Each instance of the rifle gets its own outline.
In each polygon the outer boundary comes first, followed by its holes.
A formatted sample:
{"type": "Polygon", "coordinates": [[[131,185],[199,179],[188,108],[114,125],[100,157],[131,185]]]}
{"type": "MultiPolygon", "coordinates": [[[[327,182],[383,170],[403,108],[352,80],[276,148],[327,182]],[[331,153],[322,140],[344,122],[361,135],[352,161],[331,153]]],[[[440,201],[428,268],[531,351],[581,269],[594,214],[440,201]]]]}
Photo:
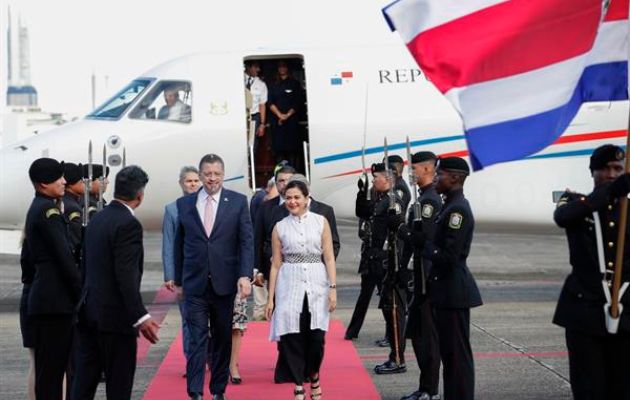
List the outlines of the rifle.
{"type": "MultiPolygon", "coordinates": [[[[421,205],[418,199],[418,189],[416,177],[412,165],[411,144],[407,135],[406,140],[407,155],[409,175],[409,181],[412,185],[413,199],[412,209],[413,215],[413,219],[412,223],[415,228],[417,224],[422,224],[421,211],[421,205]]],[[[421,293],[426,295],[426,280],[424,266],[421,260],[421,251],[414,248],[413,254],[414,262],[414,270],[417,265],[420,265],[421,281],[421,293]]]]}
{"type": "Polygon", "coordinates": [[[105,181],[106,167],[107,163],[106,158],[106,146],[104,143],[103,148],[103,161],[102,165],[101,176],[98,178],[99,182],[98,198],[97,205],[97,210],[100,211],[103,209],[104,205],[103,193],[105,181]]]}
{"type": "MultiPolygon", "coordinates": [[[[396,275],[398,264],[397,234],[396,230],[389,230],[388,235],[388,246],[387,250],[388,256],[388,268],[386,280],[391,289],[392,315],[392,332],[396,365],[400,363],[401,359],[399,337],[399,330],[397,314],[397,303],[396,298],[397,294],[396,275]]],[[[394,186],[395,178],[393,172],[390,167],[388,157],[388,148],[387,137],[384,140],[384,162],[387,175],[390,182],[390,187],[388,192],[389,202],[388,214],[397,213],[396,200],[394,190],[394,186]]]]}

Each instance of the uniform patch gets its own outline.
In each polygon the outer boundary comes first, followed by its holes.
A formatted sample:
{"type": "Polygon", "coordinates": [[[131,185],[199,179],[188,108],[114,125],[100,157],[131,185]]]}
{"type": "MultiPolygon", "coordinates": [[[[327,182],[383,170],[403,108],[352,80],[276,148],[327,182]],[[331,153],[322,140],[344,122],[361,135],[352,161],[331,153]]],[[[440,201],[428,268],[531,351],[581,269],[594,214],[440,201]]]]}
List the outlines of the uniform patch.
{"type": "Polygon", "coordinates": [[[75,218],[79,218],[81,217],[81,213],[77,211],[76,211],[69,214],[69,220],[74,220],[75,218]]]}
{"type": "Polygon", "coordinates": [[[61,213],[59,209],[57,208],[51,208],[47,210],[45,214],[46,218],[49,218],[54,215],[61,215],[61,213]]]}
{"type": "Polygon", "coordinates": [[[393,205],[395,206],[395,210],[397,215],[402,213],[402,208],[400,204],[396,203],[393,205]]]}
{"type": "Polygon", "coordinates": [[[403,191],[399,189],[400,190],[396,190],[396,193],[400,199],[402,199],[404,194],[404,192],[403,191]]]}
{"type": "Polygon", "coordinates": [[[463,221],[463,216],[459,213],[453,213],[450,215],[449,222],[449,227],[453,229],[460,229],[463,221]]]}
{"type": "Polygon", "coordinates": [[[434,208],[431,204],[425,204],[422,209],[422,210],[421,214],[423,218],[430,218],[433,216],[434,208]]]}

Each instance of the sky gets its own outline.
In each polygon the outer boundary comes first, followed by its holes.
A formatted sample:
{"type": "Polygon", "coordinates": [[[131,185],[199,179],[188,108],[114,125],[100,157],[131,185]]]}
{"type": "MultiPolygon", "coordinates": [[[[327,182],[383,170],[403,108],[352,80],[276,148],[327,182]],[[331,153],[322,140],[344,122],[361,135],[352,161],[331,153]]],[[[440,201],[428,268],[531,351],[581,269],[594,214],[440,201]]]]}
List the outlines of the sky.
{"type": "Polygon", "coordinates": [[[3,105],[6,91],[6,76],[7,54],[6,50],[7,10],[10,5],[13,24],[13,37],[17,38],[17,17],[29,28],[31,67],[31,83],[38,89],[40,106],[44,111],[67,113],[72,116],[84,115],[91,110],[91,75],[96,75],[96,104],[104,101],[135,77],[163,62],[182,55],[206,51],[280,46],[378,43],[391,35],[380,13],[387,0],[264,0],[257,1],[235,0],[170,0],[111,0],[105,1],[83,0],[0,0],[1,64],[0,92],[3,105]]]}

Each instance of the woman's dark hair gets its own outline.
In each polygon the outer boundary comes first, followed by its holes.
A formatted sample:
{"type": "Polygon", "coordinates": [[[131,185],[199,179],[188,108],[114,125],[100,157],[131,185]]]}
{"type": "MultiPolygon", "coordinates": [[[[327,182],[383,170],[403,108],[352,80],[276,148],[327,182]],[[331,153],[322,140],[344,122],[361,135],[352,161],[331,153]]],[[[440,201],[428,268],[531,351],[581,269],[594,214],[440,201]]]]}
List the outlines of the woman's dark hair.
{"type": "Polygon", "coordinates": [[[305,183],[300,181],[294,180],[295,181],[291,181],[286,185],[285,190],[285,194],[289,189],[296,188],[306,197],[309,197],[309,190],[306,184],[305,183]]]}

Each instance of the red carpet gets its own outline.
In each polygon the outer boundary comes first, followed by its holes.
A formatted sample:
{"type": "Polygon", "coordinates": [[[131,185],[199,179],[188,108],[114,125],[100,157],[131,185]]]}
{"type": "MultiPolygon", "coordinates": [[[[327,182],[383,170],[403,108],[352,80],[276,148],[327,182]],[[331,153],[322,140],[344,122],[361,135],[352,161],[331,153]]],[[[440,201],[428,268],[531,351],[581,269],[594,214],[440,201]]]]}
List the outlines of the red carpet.
{"type": "MultiPolygon", "coordinates": [[[[273,384],[274,367],[277,356],[276,343],[268,341],[269,327],[267,322],[251,322],[243,339],[239,371],[243,380],[241,385],[228,384],[226,395],[231,400],[273,400],[292,399],[293,384],[273,384]]],[[[322,400],[371,399],[380,399],[378,392],[364,367],[352,342],[343,340],[344,328],[340,320],[331,321],[330,330],[326,336],[326,344],[324,361],[321,372],[321,381],[323,392],[322,400]]],[[[182,350],[181,333],[173,342],[169,351],[144,395],[143,400],[187,400],[186,381],[181,375],[185,368],[185,361],[182,350]]],[[[209,398],[207,378],[204,397],[209,398]]]]}

